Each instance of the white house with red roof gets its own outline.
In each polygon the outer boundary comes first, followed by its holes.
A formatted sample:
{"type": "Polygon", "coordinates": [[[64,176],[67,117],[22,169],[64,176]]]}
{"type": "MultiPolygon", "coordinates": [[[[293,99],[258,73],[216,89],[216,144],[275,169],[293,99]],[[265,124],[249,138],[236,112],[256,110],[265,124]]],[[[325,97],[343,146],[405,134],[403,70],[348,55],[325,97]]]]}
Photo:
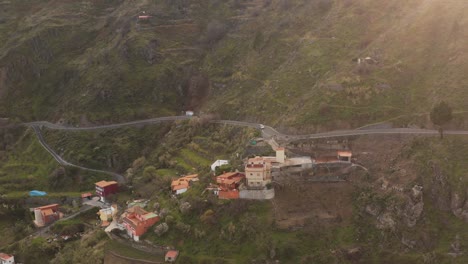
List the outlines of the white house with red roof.
{"type": "Polygon", "coordinates": [[[0,264],[15,264],[14,256],[13,255],[9,255],[5,253],[0,253],[0,264]]]}

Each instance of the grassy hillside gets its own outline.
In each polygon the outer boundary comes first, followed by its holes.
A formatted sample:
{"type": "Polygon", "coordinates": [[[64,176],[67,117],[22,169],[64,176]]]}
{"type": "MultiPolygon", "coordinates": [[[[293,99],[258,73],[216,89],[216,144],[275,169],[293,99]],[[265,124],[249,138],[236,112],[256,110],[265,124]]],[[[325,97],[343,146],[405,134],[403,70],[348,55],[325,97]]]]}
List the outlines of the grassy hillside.
{"type": "Polygon", "coordinates": [[[209,110],[220,111],[229,118],[253,119],[298,127],[310,124],[320,129],[324,124],[328,127],[355,127],[368,123],[389,120],[403,116],[409,117],[400,121],[404,124],[413,122],[427,126],[427,116],[413,115],[428,112],[433,104],[441,100],[447,100],[459,110],[467,110],[463,99],[468,80],[462,73],[468,68],[463,58],[466,50],[467,20],[464,14],[468,5],[462,1],[319,1],[297,1],[265,1],[264,6],[253,13],[249,19],[239,25],[235,33],[229,34],[205,60],[204,67],[216,81],[227,85],[213,85],[209,110]]]}
{"type": "Polygon", "coordinates": [[[217,27],[215,22],[210,36],[206,31],[209,23],[234,11],[227,7],[230,3],[217,3],[195,4],[195,1],[100,1],[3,1],[0,26],[0,97],[1,101],[0,116],[18,117],[23,120],[48,119],[56,121],[61,117],[72,123],[91,121],[110,121],[177,114],[184,110],[197,108],[209,87],[209,83],[203,73],[198,70],[200,59],[207,51],[212,43],[217,40],[224,31],[225,24],[221,24],[222,28],[217,27]],[[142,14],[151,15],[151,19],[140,21],[137,17],[142,14]]]}
{"type": "Polygon", "coordinates": [[[182,110],[193,109],[217,113],[226,118],[263,121],[270,124],[320,129],[352,127],[389,120],[401,125],[413,124],[429,126],[427,115],[432,105],[441,100],[446,100],[462,113],[466,110],[463,93],[468,81],[464,74],[466,70],[467,18],[463,15],[468,5],[462,1],[397,1],[301,0],[163,1],[51,1],[36,2],[24,1],[2,2],[2,19],[0,23],[0,78],[0,114],[25,120],[38,119],[57,120],[61,118],[73,123],[102,122],[177,114],[182,110]],[[138,15],[150,15],[151,19],[139,20],[138,15]]]}

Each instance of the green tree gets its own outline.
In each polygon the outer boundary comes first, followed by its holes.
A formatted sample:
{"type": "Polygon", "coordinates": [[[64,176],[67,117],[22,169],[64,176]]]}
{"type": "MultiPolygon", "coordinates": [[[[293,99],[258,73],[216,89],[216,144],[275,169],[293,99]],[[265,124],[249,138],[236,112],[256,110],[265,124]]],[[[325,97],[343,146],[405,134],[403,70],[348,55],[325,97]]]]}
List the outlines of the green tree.
{"type": "Polygon", "coordinates": [[[453,117],[452,114],[452,108],[445,102],[443,101],[438,104],[434,106],[430,114],[430,116],[431,120],[434,125],[438,126],[441,139],[443,138],[443,126],[447,123],[451,121],[453,117]]]}

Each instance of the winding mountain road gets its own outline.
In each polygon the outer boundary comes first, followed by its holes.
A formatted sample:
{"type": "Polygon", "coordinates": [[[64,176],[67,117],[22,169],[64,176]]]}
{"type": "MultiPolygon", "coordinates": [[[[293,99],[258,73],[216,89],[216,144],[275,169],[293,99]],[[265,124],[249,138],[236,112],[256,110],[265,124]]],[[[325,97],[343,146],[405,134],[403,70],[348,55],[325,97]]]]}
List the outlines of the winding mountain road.
{"type": "Polygon", "coordinates": [[[117,182],[122,183],[120,184],[125,183],[125,177],[119,174],[107,171],[100,170],[88,168],[81,166],[73,164],[65,160],[58,154],[46,143],[44,139],[41,131],[39,127],[32,125],[31,127],[35,133],[40,143],[43,147],[60,165],[65,166],[78,168],[82,170],[100,173],[106,174],[112,176],[117,182]]]}
{"type": "MultiPolygon", "coordinates": [[[[257,123],[246,122],[230,120],[212,120],[210,123],[246,127],[260,129],[264,138],[280,140],[286,143],[301,140],[352,136],[367,135],[402,134],[433,135],[440,133],[436,130],[408,128],[381,128],[346,130],[339,130],[312,134],[300,135],[289,135],[278,132],[275,128],[257,123]]],[[[65,160],[50,147],[44,140],[41,130],[42,127],[55,130],[78,131],[87,131],[109,129],[114,129],[123,127],[148,125],[171,121],[188,120],[193,117],[187,116],[169,116],[128,122],[115,124],[84,127],[74,127],[55,124],[45,121],[40,121],[25,123],[22,124],[33,129],[40,143],[52,156],[58,163],[64,166],[68,166],[77,168],[88,171],[107,174],[112,176],[120,183],[124,183],[125,179],[123,175],[107,171],[92,169],[73,164],[65,160]]],[[[468,135],[468,131],[464,130],[448,130],[443,133],[449,135],[468,135]]]]}

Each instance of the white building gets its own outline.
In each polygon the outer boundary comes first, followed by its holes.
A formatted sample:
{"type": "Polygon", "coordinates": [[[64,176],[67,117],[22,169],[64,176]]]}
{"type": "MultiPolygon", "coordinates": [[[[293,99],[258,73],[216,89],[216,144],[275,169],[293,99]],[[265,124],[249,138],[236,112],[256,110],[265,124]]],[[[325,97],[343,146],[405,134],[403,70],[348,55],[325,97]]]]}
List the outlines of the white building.
{"type": "Polygon", "coordinates": [[[229,164],[229,161],[227,160],[217,160],[211,165],[211,169],[214,173],[216,169],[216,167],[220,167],[220,166],[229,164]]]}
{"type": "Polygon", "coordinates": [[[14,256],[3,253],[0,253],[0,264],[15,264],[14,256]]]}

